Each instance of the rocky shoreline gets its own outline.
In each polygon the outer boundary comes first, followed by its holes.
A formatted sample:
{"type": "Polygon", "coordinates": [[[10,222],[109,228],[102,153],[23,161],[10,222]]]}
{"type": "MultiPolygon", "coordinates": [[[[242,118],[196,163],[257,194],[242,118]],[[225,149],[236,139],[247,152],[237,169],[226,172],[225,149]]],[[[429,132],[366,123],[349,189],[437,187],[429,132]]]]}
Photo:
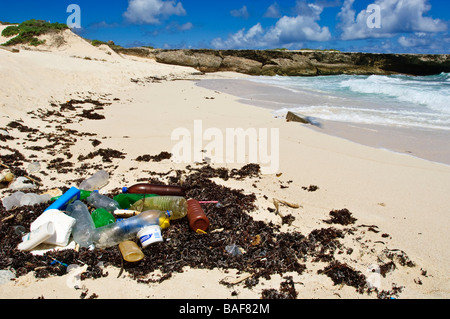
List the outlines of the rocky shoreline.
{"type": "Polygon", "coordinates": [[[202,72],[210,72],[229,71],[252,75],[308,76],[349,74],[354,75],[380,75],[403,74],[420,76],[438,74],[444,72],[450,72],[450,55],[387,54],[362,53],[331,51],[303,50],[299,51],[279,50],[220,50],[198,49],[183,49],[175,50],[153,49],[142,47],[135,48],[115,48],[116,53],[131,55],[153,59],[160,63],[193,67],[202,72]]]}

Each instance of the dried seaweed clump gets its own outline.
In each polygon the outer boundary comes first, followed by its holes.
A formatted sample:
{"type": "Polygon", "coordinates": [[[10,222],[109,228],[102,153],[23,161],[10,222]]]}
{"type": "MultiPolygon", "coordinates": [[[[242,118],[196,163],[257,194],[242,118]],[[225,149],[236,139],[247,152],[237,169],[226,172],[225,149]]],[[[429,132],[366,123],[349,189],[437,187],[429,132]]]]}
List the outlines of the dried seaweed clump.
{"type": "Polygon", "coordinates": [[[365,275],[360,272],[355,270],[346,264],[343,264],[338,261],[334,261],[327,266],[323,269],[318,271],[318,274],[324,274],[328,276],[333,281],[334,285],[339,285],[343,284],[354,287],[360,292],[362,293],[366,285],[366,279],[365,275]]]}
{"type": "Polygon", "coordinates": [[[105,148],[107,149],[99,149],[93,152],[92,152],[85,156],[81,155],[78,157],[78,161],[83,161],[87,159],[91,159],[97,156],[98,156],[102,157],[102,161],[105,162],[112,162],[111,158],[115,158],[124,159],[126,154],[120,151],[111,149],[109,148],[105,148]]]}
{"type": "Polygon", "coordinates": [[[147,162],[151,161],[155,162],[159,162],[166,159],[170,159],[172,156],[172,154],[164,151],[157,155],[153,155],[153,156],[148,154],[139,156],[134,160],[138,161],[142,161],[147,162]]]}
{"type": "Polygon", "coordinates": [[[293,280],[292,276],[287,276],[283,278],[286,280],[280,283],[280,289],[278,290],[272,288],[270,289],[264,289],[261,294],[261,298],[264,299],[296,299],[298,293],[295,289],[294,281],[293,280]]]}
{"type": "Polygon", "coordinates": [[[331,219],[327,220],[323,221],[329,224],[337,224],[346,225],[353,224],[357,219],[353,217],[352,218],[352,213],[347,209],[343,209],[339,210],[334,210],[329,213],[331,217],[331,219]]]}

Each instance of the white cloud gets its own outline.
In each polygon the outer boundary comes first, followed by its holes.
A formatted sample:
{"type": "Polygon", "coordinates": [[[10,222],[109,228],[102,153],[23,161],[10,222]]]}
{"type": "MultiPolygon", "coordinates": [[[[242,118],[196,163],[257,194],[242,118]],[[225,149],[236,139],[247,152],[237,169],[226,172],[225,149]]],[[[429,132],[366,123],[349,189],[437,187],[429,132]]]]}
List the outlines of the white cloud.
{"type": "Polygon", "coordinates": [[[341,38],[345,40],[373,38],[390,37],[394,36],[399,33],[430,32],[441,32],[447,30],[447,24],[441,20],[426,16],[431,8],[427,0],[375,0],[374,5],[380,9],[379,16],[381,24],[379,28],[369,27],[367,21],[371,18],[373,11],[364,9],[357,14],[353,7],[354,0],[345,0],[340,12],[338,16],[341,21],[339,27],[342,31],[341,38]]]}
{"type": "Polygon", "coordinates": [[[129,22],[143,24],[157,24],[161,23],[161,20],[173,15],[177,15],[179,16],[186,15],[186,12],[181,2],[177,2],[176,0],[129,0],[127,11],[123,15],[129,22]]]}
{"type": "Polygon", "coordinates": [[[316,22],[314,17],[300,15],[295,17],[290,17],[284,16],[280,19],[277,22],[266,34],[266,41],[276,44],[290,44],[305,41],[327,41],[331,39],[331,34],[328,27],[322,27],[316,22]]]}
{"type": "Polygon", "coordinates": [[[244,28],[235,33],[230,35],[226,40],[222,40],[221,38],[217,38],[212,41],[212,46],[218,48],[228,49],[232,49],[244,47],[257,47],[261,45],[262,37],[264,32],[262,27],[260,23],[258,23],[248,30],[248,31],[244,28]]]}
{"type": "Polygon", "coordinates": [[[249,17],[249,13],[247,9],[247,6],[244,5],[243,7],[239,9],[231,10],[230,13],[232,16],[247,19],[249,17]]]}
{"type": "MultiPolygon", "coordinates": [[[[307,41],[327,41],[331,39],[331,34],[328,27],[321,27],[317,22],[320,18],[320,14],[323,8],[317,5],[310,5],[306,4],[307,11],[294,17],[284,16],[277,20],[276,24],[265,29],[258,23],[248,30],[244,28],[233,34],[229,35],[227,39],[216,38],[212,42],[213,47],[225,49],[250,48],[275,47],[280,46],[287,47],[307,41]]],[[[275,11],[270,12],[275,14],[275,11]]]]}
{"type": "Polygon", "coordinates": [[[280,9],[278,3],[276,3],[276,2],[269,6],[264,15],[264,17],[271,18],[281,18],[282,14],[281,16],[280,9]]]}

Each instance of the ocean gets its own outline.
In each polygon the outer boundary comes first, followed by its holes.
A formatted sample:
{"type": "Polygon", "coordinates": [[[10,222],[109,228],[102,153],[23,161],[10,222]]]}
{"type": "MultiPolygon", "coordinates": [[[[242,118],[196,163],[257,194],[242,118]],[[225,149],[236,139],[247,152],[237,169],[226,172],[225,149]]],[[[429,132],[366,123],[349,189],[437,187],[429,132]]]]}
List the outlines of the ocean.
{"type": "Polygon", "coordinates": [[[319,120],[328,120],[361,124],[369,124],[410,128],[445,130],[450,130],[450,73],[443,73],[439,75],[415,77],[402,75],[384,76],[375,75],[367,76],[356,76],[348,75],[305,77],[284,77],[280,76],[266,77],[253,77],[251,81],[268,84],[289,90],[303,96],[293,103],[286,103],[273,113],[277,115],[283,115],[288,111],[294,111],[319,120]]]}
{"type": "Polygon", "coordinates": [[[352,141],[371,146],[450,165],[450,73],[442,73],[434,76],[379,75],[360,76],[356,75],[316,76],[312,77],[290,76],[253,76],[242,79],[228,80],[201,80],[198,85],[238,96],[242,102],[270,109],[274,117],[283,118],[289,110],[307,117],[315,124],[314,128],[325,133],[345,138],[352,141]]]}

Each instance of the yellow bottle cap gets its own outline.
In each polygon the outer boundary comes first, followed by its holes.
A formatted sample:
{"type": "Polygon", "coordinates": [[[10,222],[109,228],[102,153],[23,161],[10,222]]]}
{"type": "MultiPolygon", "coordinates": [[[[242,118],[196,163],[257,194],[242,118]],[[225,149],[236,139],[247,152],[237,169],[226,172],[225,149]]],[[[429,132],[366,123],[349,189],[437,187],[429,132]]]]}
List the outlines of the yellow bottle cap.
{"type": "Polygon", "coordinates": [[[161,229],[165,229],[169,227],[170,225],[170,220],[167,218],[161,218],[160,221],[160,227],[161,229]]]}

